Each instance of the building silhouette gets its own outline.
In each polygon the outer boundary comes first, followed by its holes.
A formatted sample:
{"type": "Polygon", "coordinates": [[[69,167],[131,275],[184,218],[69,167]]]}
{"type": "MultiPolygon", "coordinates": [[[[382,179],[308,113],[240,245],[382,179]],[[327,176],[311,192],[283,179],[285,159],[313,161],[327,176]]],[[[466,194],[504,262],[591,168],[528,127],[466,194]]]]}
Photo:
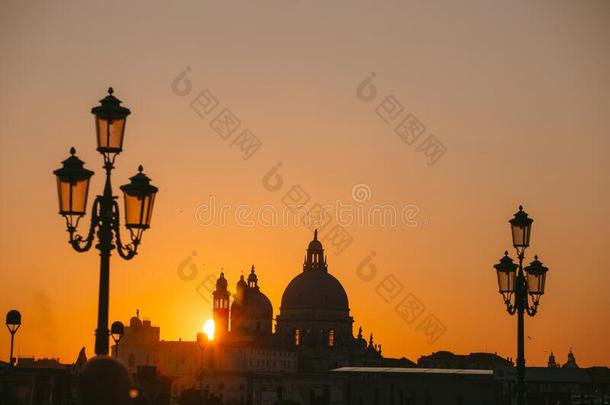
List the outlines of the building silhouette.
{"type": "MultiPolygon", "coordinates": [[[[160,373],[174,379],[174,394],[191,387],[205,388],[202,373],[224,374],[226,380],[235,381],[234,385],[220,383],[227,392],[230,386],[236,387],[234,394],[239,394],[239,385],[245,390],[246,382],[240,380],[239,373],[278,374],[296,374],[310,373],[323,373],[335,368],[352,366],[415,367],[414,363],[405,358],[397,359],[382,356],[381,345],[375,343],[372,333],[366,341],[360,327],[355,337],[353,331],[353,319],[350,313],[348,296],[342,285],[329,271],[324,249],[315,231],[313,240],[308,245],[302,269],[287,286],[283,294],[278,315],[274,320],[273,304],[262,290],[256,268],[251,266],[247,279],[242,275],[235,285],[235,294],[231,294],[228,281],[221,271],[212,293],[215,328],[214,342],[203,347],[196,341],[160,341],[160,329],[148,320],[141,320],[138,313],[131,319],[119,347],[118,356],[133,375],[141,366],[155,366],[160,373]]],[[[209,382],[214,379],[207,375],[205,380],[209,382]]]]}
{"type": "Polygon", "coordinates": [[[551,350],[551,352],[548,359],[548,368],[558,368],[559,366],[559,365],[556,361],[556,359],[553,352],[551,350]]]}
{"type": "MultiPolygon", "coordinates": [[[[461,355],[442,350],[420,358],[417,366],[406,358],[395,359],[385,357],[371,334],[366,340],[360,327],[354,334],[354,321],[350,312],[348,295],[338,279],[331,274],[321,243],[314,232],[314,238],[308,245],[302,269],[286,286],[275,319],[273,304],[263,292],[263,284],[254,265],[236,282],[233,294],[224,273],[220,274],[211,293],[213,300],[213,315],[216,328],[214,341],[160,341],[160,330],[149,321],[140,319],[139,314],[131,319],[120,344],[118,356],[127,366],[134,377],[144,374],[154,377],[158,373],[171,381],[172,397],[214,397],[226,404],[273,404],[278,400],[290,400],[304,405],[377,404],[412,404],[443,405],[450,403],[510,404],[513,396],[516,376],[512,361],[491,353],[473,353],[461,355]]],[[[578,369],[574,355],[570,349],[567,363],[560,368],[552,353],[549,359],[549,367],[527,367],[526,379],[529,404],[546,404],[561,401],[604,399],[610,383],[608,368],[578,369]]]]}
{"type": "MultiPolygon", "coordinates": [[[[282,400],[303,405],[386,404],[406,405],[487,404],[511,405],[514,396],[516,373],[512,361],[491,353],[473,353],[462,355],[440,351],[419,358],[418,365],[404,358],[386,358],[371,334],[366,340],[360,327],[355,334],[348,295],[339,281],[330,273],[322,243],[315,236],[308,245],[302,269],[286,286],[275,319],[273,305],[264,293],[259,275],[253,265],[247,275],[239,278],[232,293],[224,273],[220,273],[212,292],[216,337],[212,343],[204,339],[165,341],[160,339],[160,328],[140,316],[139,311],[131,318],[118,347],[113,345],[113,354],[126,365],[142,399],[154,404],[169,404],[172,398],[199,404],[201,398],[208,398],[208,402],[227,405],[267,405],[282,400]]],[[[0,403],[56,405],[74,402],[76,382],[87,360],[82,349],[73,365],[61,365],[57,360],[20,358],[16,367],[0,362],[0,403]]],[[[610,369],[603,367],[579,368],[571,348],[566,362],[561,368],[551,352],[547,367],[528,367],[525,374],[529,405],[563,403],[604,403],[610,391],[610,369]]]]}
{"type": "Polygon", "coordinates": [[[563,368],[579,368],[578,363],[577,365],[576,360],[571,348],[568,354],[566,363],[561,367],[563,368]]]}
{"type": "Polygon", "coordinates": [[[512,367],[513,363],[510,359],[506,359],[494,353],[477,352],[464,355],[455,354],[448,351],[439,351],[426,356],[420,357],[417,362],[418,367],[429,368],[456,369],[470,369],[474,370],[481,369],[492,370],[504,367],[512,367]]]}

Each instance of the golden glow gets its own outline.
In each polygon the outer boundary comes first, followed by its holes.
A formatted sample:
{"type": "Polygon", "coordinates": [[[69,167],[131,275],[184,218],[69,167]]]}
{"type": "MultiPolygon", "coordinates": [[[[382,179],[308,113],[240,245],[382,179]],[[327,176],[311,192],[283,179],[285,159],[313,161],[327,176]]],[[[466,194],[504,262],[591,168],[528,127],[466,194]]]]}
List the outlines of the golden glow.
{"type": "MultiPolygon", "coordinates": [[[[168,10],[172,18],[155,6],[144,10],[137,2],[124,2],[115,19],[125,30],[107,30],[108,19],[100,2],[32,8],[24,2],[3,2],[4,45],[18,37],[20,46],[4,46],[0,77],[6,77],[0,97],[0,263],[0,317],[13,307],[23,314],[23,325],[15,336],[15,353],[58,358],[71,364],[85,345],[87,357],[93,355],[99,290],[99,251],[77,254],[66,241],[65,220],[58,213],[57,189],[53,175],[71,145],[94,175],[90,181],[87,214],[80,220],[79,233],[87,236],[93,198],[103,191],[105,181],[91,109],[105,96],[108,85],[132,112],[112,181],[121,211],[122,242],[130,242],[124,226],[123,196],[118,187],[126,182],[141,162],[159,191],[150,225],[133,260],[124,261],[112,252],[109,319],[128,323],[137,307],[160,328],[160,340],[193,340],[205,320],[212,317],[213,285],[223,267],[230,292],[255,263],[261,291],[272,301],[274,317],[278,316],[284,289],[303,269],[303,256],[314,231],[304,226],[270,226],[268,204],[275,208],[280,221],[296,191],[304,207],[352,205],[353,223],[342,227],[335,213],[319,235],[328,257],[329,273],[339,280],[348,294],[354,336],[362,325],[365,340],[373,332],[385,355],[413,359],[442,349],[462,353],[486,351],[515,358],[516,319],[506,314],[493,266],[507,248],[515,260],[509,221],[521,202],[534,220],[526,264],[536,252],[550,269],[538,316],[527,320],[527,365],[546,365],[551,342],[558,362],[564,363],[571,345],[580,366],[608,365],[610,333],[610,271],[610,211],[610,170],[608,124],[610,54],[607,50],[609,2],[563,2],[560,13],[551,2],[496,2],[488,6],[447,2],[440,8],[424,2],[397,2],[375,9],[372,19],[366,6],[351,7],[348,16],[341,2],[330,2],[321,21],[317,2],[292,2],[270,9],[246,2],[239,14],[226,2],[195,2],[168,10]],[[358,224],[358,211],[384,213],[386,204],[410,208],[396,226],[358,224]],[[432,167],[420,145],[432,134],[446,146],[448,152],[432,167]],[[231,16],[235,28],[230,35],[216,35],[214,45],[200,53],[197,39],[223,31],[223,18],[206,18],[211,15],[231,16]],[[356,96],[356,88],[375,70],[376,98],[366,103],[356,96]],[[226,107],[240,123],[232,133],[219,134],[221,121],[209,125],[226,107]],[[354,240],[339,255],[329,236],[344,228],[354,240]],[[401,114],[387,123],[380,104],[393,94],[401,114]],[[243,158],[247,129],[264,144],[248,159],[243,158]],[[447,332],[431,344],[424,326],[438,318],[447,332]],[[419,138],[395,129],[417,119],[426,130],[419,138]],[[350,191],[360,182],[370,187],[369,199],[357,204],[350,191]],[[400,52],[401,38],[430,35],[430,41],[409,41],[408,52],[400,52]],[[138,47],[121,46],[126,32],[138,32],[138,47]],[[157,41],[159,23],[166,24],[173,37],[157,41]],[[90,53],[92,32],[106,33],[90,53]],[[421,314],[406,312],[410,303],[420,304],[421,314]],[[421,17],[407,25],[401,22],[413,13],[421,17]],[[108,72],[108,54],[117,65],[116,71],[108,72]],[[173,55],[150,64],[150,55],[173,55]],[[76,66],[65,61],[84,55],[76,66]],[[215,211],[204,209],[214,197],[215,211]],[[29,118],[44,110],[44,120],[29,118]],[[349,29],[354,24],[366,25],[364,30],[349,29]],[[585,277],[573,269],[587,269],[585,277]]],[[[0,360],[6,361],[11,336],[0,324],[0,360]]]]}
{"type": "Polygon", "coordinates": [[[212,341],[214,339],[215,325],[214,321],[212,319],[208,319],[204,324],[202,329],[208,338],[208,340],[212,341]]]}

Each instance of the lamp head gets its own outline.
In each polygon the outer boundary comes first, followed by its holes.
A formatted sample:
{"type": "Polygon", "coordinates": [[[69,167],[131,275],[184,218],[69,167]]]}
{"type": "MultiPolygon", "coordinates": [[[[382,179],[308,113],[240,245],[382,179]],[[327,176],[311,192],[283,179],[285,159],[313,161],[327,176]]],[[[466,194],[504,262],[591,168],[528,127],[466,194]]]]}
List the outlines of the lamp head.
{"type": "Polygon", "coordinates": [[[21,315],[19,311],[15,310],[11,310],[7,313],[6,318],[6,325],[9,330],[11,334],[13,334],[18,330],[21,325],[21,315]]]}
{"type": "Polygon", "coordinates": [[[108,95],[100,101],[100,105],[92,108],[91,111],[95,116],[97,139],[97,150],[105,156],[112,154],[117,154],[121,152],[123,143],[126,119],[130,113],[129,109],[121,106],[121,101],[113,95],[114,92],[112,86],[108,90],[108,95]]]}
{"type": "Polygon", "coordinates": [[[513,246],[518,249],[519,248],[523,249],[529,246],[530,242],[531,228],[533,221],[533,219],[528,217],[528,214],[523,210],[523,206],[519,205],[519,210],[515,213],[513,218],[508,222],[511,224],[511,228],[513,241],[513,246]]]}

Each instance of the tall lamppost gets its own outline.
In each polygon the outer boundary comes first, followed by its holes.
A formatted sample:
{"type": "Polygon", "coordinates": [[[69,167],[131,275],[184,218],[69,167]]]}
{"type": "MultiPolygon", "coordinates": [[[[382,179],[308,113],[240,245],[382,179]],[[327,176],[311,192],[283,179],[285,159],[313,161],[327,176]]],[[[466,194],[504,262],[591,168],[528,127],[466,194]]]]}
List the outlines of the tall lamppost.
{"type": "Polygon", "coordinates": [[[526,405],[525,365],[524,344],[524,313],[532,317],[536,314],[540,298],[544,293],[546,276],[548,268],[543,266],[536,256],[529,266],[523,267],[524,253],[529,244],[533,219],[528,217],[528,214],[523,211],[523,207],[519,205],[519,210],[510,221],[513,242],[519,261],[518,265],[509,257],[507,250],[498,264],[493,265],[497,272],[499,291],[503,298],[510,315],[517,314],[517,405],[526,405]]]}
{"type": "Polygon", "coordinates": [[[16,360],[13,356],[14,336],[17,331],[21,325],[21,315],[19,311],[15,310],[10,310],[6,316],[6,325],[11,335],[10,354],[9,362],[10,361],[10,366],[14,366],[16,360]]]}
{"type": "Polygon", "coordinates": [[[130,243],[124,245],[120,236],[119,206],[112,190],[111,181],[111,174],[116,156],[122,151],[126,117],[130,114],[130,110],[120,105],[121,101],[113,96],[113,89],[109,88],[107,96],[100,101],[101,105],[91,108],[95,118],[97,137],[97,150],[102,154],[106,176],[103,193],[97,196],[93,202],[91,220],[87,236],[83,237],[77,233],[78,222],[86,213],[87,198],[90,178],[95,173],[84,168],[84,163],[75,154],[75,148],[70,149],[71,156],[62,162],[62,167],[53,172],[57,177],[59,204],[59,214],[65,218],[71,246],[78,252],[88,251],[92,246],[97,232],[97,242],[95,246],[100,251],[100,270],[98,316],[95,345],[95,355],[107,355],[109,351],[108,309],[109,305],[109,282],[110,258],[112,250],[116,249],[120,257],[128,261],[136,255],[143,231],[149,229],[157,187],[150,184],[150,180],[143,172],[143,167],[139,166],[138,173],[130,179],[130,183],[120,187],[124,195],[125,225],[130,233],[130,243]]]}
{"type": "Polygon", "coordinates": [[[110,333],[113,340],[115,344],[115,358],[118,358],[119,352],[119,343],[123,337],[124,335],[124,327],[123,323],[119,321],[116,321],[112,323],[110,333]]]}

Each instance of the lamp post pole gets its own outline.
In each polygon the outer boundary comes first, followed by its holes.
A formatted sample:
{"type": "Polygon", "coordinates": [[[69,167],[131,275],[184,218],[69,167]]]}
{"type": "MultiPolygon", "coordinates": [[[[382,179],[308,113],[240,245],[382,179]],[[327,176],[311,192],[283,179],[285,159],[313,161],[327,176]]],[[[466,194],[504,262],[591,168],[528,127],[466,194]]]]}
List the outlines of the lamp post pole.
{"type": "Polygon", "coordinates": [[[504,256],[494,267],[497,272],[499,291],[503,298],[509,315],[517,314],[517,357],[516,361],[517,373],[517,383],[516,387],[517,397],[517,405],[526,405],[525,363],[524,320],[526,312],[531,318],[536,314],[540,298],[544,293],[547,268],[543,266],[536,255],[534,261],[524,268],[523,263],[525,250],[529,245],[531,230],[533,219],[529,218],[521,205],[518,211],[510,221],[513,240],[513,245],[517,252],[519,263],[515,264],[506,251],[504,256]],[[531,297],[531,305],[528,297],[531,297]]]}
{"type": "Polygon", "coordinates": [[[525,392],[525,370],[524,325],[524,316],[527,303],[527,289],[525,277],[523,273],[523,263],[524,253],[522,250],[519,255],[519,272],[517,276],[516,291],[515,299],[517,304],[517,357],[516,361],[517,369],[517,405],[526,405],[525,392]]]}
{"type": "Polygon", "coordinates": [[[71,246],[78,252],[86,252],[91,248],[97,233],[97,243],[95,247],[100,251],[100,271],[97,327],[95,331],[95,355],[108,355],[110,332],[108,328],[110,260],[111,252],[116,248],[120,257],[128,261],[136,255],[143,231],[149,228],[155,196],[158,189],[150,184],[150,180],[143,172],[142,166],[138,168],[139,173],[130,178],[130,183],[120,187],[124,194],[125,208],[125,225],[130,233],[130,243],[123,244],[120,237],[119,207],[117,201],[117,197],[112,194],[111,175],[116,157],[122,150],[126,118],[130,113],[130,109],[120,106],[121,101],[113,96],[113,89],[109,88],[107,96],[100,101],[101,105],[92,108],[91,112],[95,115],[97,136],[98,151],[103,155],[105,175],[105,183],[102,195],[98,195],[93,202],[91,220],[86,238],[77,233],[78,222],[86,214],[87,197],[90,178],[94,173],[84,168],[84,163],[75,156],[75,148],[70,149],[71,156],[62,162],[63,167],[54,171],[58,181],[59,213],[65,218],[71,246]]]}
{"type": "Polygon", "coordinates": [[[111,252],[114,248],[112,230],[113,215],[112,211],[113,199],[111,183],[111,171],[114,165],[109,161],[105,161],[106,178],[103,196],[100,201],[100,208],[101,214],[98,235],[99,243],[95,246],[100,252],[100,271],[99,290],[98,317],[96,333],[95,350],[95,354],[107,354],[109,350],[109,345],[108,338],[109,332],[108,328],[109,308],[109,284],[110,260],[111,252]]]}
{"type": "Polygon", "coordinates": [[[10,365],[13,366],[14,366],[15,360],[13,356],[14,340],[14,333],[11,333],[10,353],[10,365]]]}

